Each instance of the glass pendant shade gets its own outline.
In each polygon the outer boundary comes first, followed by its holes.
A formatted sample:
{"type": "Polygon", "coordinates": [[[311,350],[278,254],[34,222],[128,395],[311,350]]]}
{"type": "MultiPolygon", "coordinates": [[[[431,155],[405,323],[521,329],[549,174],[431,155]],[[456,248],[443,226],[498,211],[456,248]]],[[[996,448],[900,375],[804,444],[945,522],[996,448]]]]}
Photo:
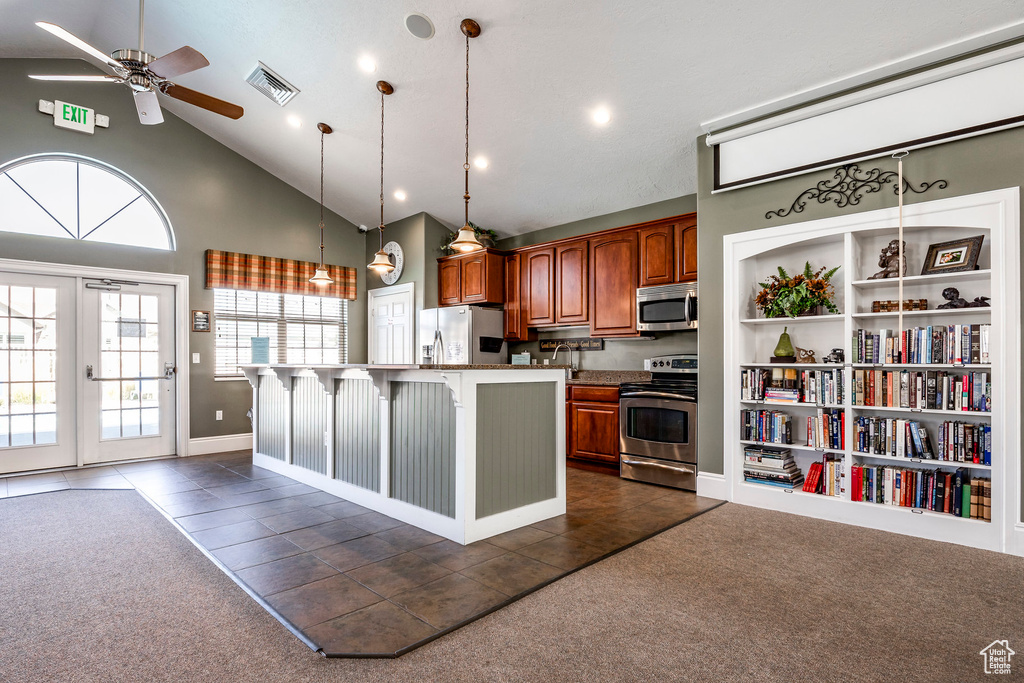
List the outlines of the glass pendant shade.
{"type": "Polygon", "coordinates": [[[317,267],[313,276],[309,281],[317,285],[322,286],[333,283],[333,281],[330,277],[325,266],[321,264],[317,267]]]}
{"type": "Polygon", "coordinates": [[[451,242],[450,246],[454,249],[461,252],[466,253],[483,249],[483,245],[478,241],[472,228],[467,225],[460,228],[455,239],[451,242]]]}
{"type": "Polygon", "coordinates": [[[387,273],[394,270],[394,266],[391,262],[388,254],[381,248],[379,251],[375,253],[373,261],[368,266],[368,268],[377,272],[378,273],[387,273]]]}

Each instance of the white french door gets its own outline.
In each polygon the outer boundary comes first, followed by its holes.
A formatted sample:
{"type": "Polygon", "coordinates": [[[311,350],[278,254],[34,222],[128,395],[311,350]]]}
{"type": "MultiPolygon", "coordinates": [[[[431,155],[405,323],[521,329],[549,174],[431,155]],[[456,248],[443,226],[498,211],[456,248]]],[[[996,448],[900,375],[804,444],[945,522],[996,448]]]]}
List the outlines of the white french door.
{"type": "Polygon", "coordinates": [[[0,272],[0,473],[70,466],[77,464],[77,445],[75,403],[75,343],[76,325],[75,280],[71,278],[0,272]]]}
{"type": "Polygon", "coordinates": [[[414,296],[413,283],[388,288],[381,288],[368,291],[369,337],[370,364],[410,364],[416,362],[414,353],[415,335],[413,309],[414,296]]]}
{"type": "Polygon", "coordinates": [[[82,398],[82,448],[84,464],[140,458],[174,455],[176,447],[176,394],[174,300],[174,287],[169,285],[140,284],[106,285],[100,282],[87,283],[83,290],[81,356],[81,372],[84,379],[82,398]]]}

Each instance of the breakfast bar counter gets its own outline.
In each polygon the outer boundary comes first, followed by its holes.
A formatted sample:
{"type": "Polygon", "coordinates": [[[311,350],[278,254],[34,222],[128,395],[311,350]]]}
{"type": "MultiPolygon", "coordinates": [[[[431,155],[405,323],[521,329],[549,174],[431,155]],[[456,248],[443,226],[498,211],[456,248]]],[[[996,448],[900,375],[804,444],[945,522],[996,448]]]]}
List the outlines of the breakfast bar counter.
{"type": "Polygon", "coordinates": [[[252,365],[241,368],[253,388],[253,463],[464,545],[565,513],[565,369],[560,366],[497,366],[353,365],[252,365]]]}

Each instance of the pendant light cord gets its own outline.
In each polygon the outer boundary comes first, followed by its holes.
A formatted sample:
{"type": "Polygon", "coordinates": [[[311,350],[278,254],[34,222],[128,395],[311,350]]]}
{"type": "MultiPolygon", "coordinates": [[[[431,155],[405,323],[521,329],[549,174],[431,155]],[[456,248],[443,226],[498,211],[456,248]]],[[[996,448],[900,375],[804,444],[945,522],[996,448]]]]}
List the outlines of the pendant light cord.
{"type": "Polygon", "coordinates": [[[381,95],[381,143],[380,166],[380,222],[379,227],[380,249],[383,250],[383,232],[385,227],[384,220],[384,160],[385,138],[385,94],[382,90],[381,95]]]}
{"type": "Polygon", "coordinates": [[[324,172],[324,139],[325,133],[321,129],[320,180],[320,220],[319,224],[320,232],[320,264],[322,268],[324,264],[324,172]]]}
{"type": "Polygon", "coordinates": [[[469,99],[470,77],[470,36],[466,33],[466,77],[465,132],[465,161],[464,165],[465,177],[465,192],[464,196],[465,204],[465,225],[469,227],[469,222],[468,211],[470,199],[469,188],[469,172],[470,168],[469,159],[469,99]]]}

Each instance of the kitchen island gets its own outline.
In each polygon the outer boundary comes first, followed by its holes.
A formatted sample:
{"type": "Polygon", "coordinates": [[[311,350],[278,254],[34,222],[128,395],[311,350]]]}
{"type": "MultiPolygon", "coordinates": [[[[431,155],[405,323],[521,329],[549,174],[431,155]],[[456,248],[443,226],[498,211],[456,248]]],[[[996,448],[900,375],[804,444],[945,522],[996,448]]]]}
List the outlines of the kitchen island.
{"type": "Polygon", "coordinates": [[[565,367],[559,366],[349,365],[253,365],[241,367],[253,388],[253,464],[268,469],[464,545],[565,513],[565,367]]]}

